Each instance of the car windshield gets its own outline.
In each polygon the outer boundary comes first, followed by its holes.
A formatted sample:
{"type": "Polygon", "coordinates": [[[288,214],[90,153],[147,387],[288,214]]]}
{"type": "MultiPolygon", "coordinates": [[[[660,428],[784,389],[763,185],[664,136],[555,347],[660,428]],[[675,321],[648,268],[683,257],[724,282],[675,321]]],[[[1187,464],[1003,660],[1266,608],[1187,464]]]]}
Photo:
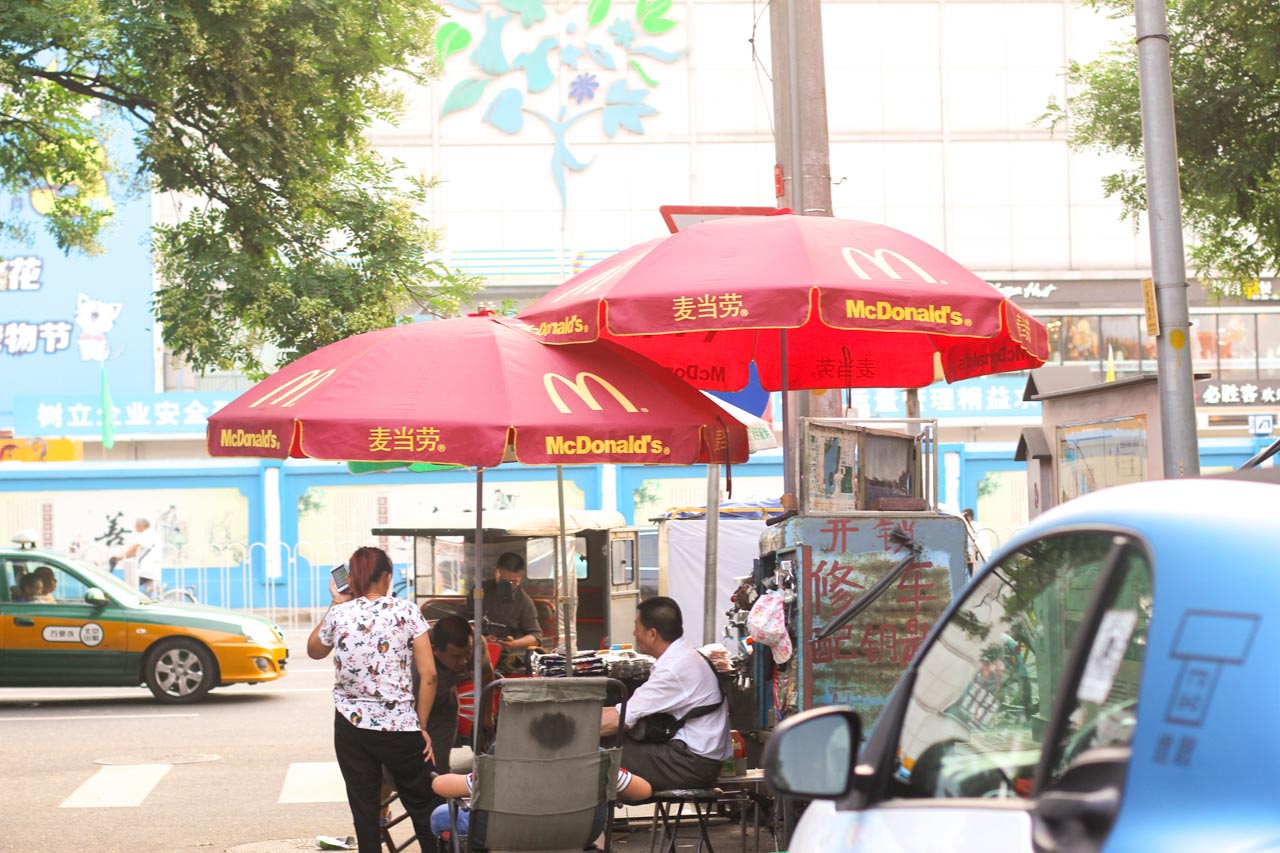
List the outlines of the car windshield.
{"type": "Polygon", "coordinates": [[[122,580],[95,567],[63,555],[59,555],[59,559],[74,569],[84,579],[86,586],[99,588],[123,604],[131,606],[155,601],[129,585],[122,580]]]}

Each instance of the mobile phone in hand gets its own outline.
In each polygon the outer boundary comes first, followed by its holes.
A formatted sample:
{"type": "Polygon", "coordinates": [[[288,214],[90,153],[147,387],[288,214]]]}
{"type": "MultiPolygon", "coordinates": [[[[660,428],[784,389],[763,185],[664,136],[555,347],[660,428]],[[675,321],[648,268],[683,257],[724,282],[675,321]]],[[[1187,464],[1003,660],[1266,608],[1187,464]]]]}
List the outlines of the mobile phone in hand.
{"type": "Polygon", "coordinates": [[[349,590],[349,577],[347,564],[343,563],[332,569],[331,573],[335,588],[340,593],[347,593],[349,590]]]}

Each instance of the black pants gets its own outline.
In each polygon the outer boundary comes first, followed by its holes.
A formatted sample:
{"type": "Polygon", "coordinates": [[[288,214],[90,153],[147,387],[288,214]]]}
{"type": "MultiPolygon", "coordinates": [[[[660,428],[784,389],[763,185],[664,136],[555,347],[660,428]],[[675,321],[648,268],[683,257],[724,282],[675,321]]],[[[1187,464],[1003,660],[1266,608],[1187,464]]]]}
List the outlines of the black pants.
{"type": "Polygon", "coordinates": [[[657,744],[637,741],[624,733],[621,763],[624,768],[649,782],[654,791],[711,787],[718,778],[721,761],[692,753],[683,741],[673,740],[667,743],[657,744]]]}
{"type": "Polygon", "coordinates": [[[388,768],[421,846],[431,840],[430,819],[433,797],[429,774],[434,766],[429,762],[424,762],[422,752],[425,744],[420,731],[397,732],[362,729],[353,725],[339,713],[335,713],[334,745],[336,757],[345,783],[360,853],[379,853],[381,846],[379,821],[382,777],[382,766],[388,768]]]}

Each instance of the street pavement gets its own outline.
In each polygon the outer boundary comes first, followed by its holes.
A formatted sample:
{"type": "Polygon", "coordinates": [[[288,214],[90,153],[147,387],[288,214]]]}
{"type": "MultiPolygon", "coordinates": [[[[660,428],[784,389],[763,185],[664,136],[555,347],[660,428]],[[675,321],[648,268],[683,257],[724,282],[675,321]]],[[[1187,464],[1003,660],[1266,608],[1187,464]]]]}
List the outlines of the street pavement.
{"type": "MultiPolygon", "coordinates": [[[[213,691],[206,702],[193,705],[160,705],[145,688],[0,688],[0,751],[5,769],[0,789],[0,853],[81,850],[128,853],[183,851],[254,851],[315,850],[317,836],[344,837],[352,833],[345,792],[332,750],[332,669],[329,661],[313,662],[304,655],[306,629],[286,630],[290,651],[290,674],[272,685],[238,685],[213,691]]],[[[635,818],[620,825],[615,844],[619,850],[648,850],[650,838],[645,819],[635,818]]],[[[712,831],[716,851],[742,850],[740,827],[723,817],[712,831]]],[[[677,846],[682,850],[696,847],[696,833],[685,832],[677,846]]],[[[769,853],[775,849],[765,832],[759,850],[769,853]]]]}
{"type": "MultiPolygon", "coordinates": [[[[740,815],[723,813],[713,817],[707,833],[712,847],[708,853],[771,853],[778,850],[766,825],[760,827],[758,848],[750,811],[748,811],[745,832],[740,821],[740,815]]],[[[654,836],[650,829],[652,806],[641,805],[627,809],[635,816],[630,817],[622,816],[616,817],[612,843],[615,849],[624,853],[639,853],[650,850],[654,836]]],[[[677,837],[676,851],[696,851],[699,843],[698,827],[688,811],[677,837]]],[[[248,847],[234,853],[279,853],[288,848],[268,849],[248,847]]],[[[411,831],[395,832],[397,842],[406,841],[411,831]]],[[[311,847],[304,847],[300,849],[319,849],[311,847]]],[[[434,852],[434,847],[427,850],[434,852]]]]}

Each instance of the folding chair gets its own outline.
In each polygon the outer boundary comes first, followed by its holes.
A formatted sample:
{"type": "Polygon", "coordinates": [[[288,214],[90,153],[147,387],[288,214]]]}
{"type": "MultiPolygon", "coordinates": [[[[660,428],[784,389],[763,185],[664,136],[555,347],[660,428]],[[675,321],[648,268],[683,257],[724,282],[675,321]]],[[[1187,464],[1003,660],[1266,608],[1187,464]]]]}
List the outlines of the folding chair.
{"type": "MultiPolygon", "coordinates": [[[[402,822],[409,818],[409,813],[402,809],[399,815],[394,815],[384,824],[380,828],[382,842],[387,849],[388,853],[399,853],[407,848],[417,840],[416,834],[411,833],[405,841],[397,843],[392,833],[393,829],[402,822]]],[[[399,792],[394,791],[381,803],[381,809],[385,811],[390,810],[393,804],[399,801],[399,792]]]]}
{"type": "MultiPolygon", "coordinates": [[[[492,690],[499,690],[499,710],[492,754],[488,750],[484,731],[479,732],[467,849],[506,853],[533,851],[573,853],[587,849],[602,832],[606,850],[612,849],[612,804],[616,800],[621,751],[621,731],[610,749],[601,748],[600,725],[601,709],[611,687],[622,700],[625,715],[626,687],[614,678],[551,678],[498,679],[487,685],[481,696],[482,706],[492,690]]],[[[463,850],[456,822],[457,800],[450,803],[454,818],[452,835],[455,853],[463,850]]]]}

